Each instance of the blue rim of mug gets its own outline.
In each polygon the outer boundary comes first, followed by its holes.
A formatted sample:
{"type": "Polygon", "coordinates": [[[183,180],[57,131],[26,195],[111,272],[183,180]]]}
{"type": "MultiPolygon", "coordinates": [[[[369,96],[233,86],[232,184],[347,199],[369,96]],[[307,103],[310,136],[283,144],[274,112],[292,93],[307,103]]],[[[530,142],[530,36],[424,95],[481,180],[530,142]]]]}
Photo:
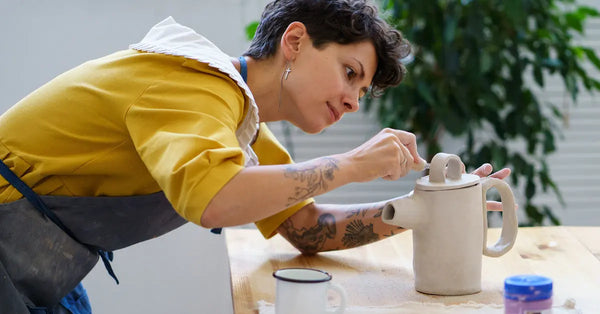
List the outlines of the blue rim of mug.
{"type": "Polygon", "coordinates": [[[274,278],[289,282],[302,283],[318,283],[330,281],[332,279],[332,275],[325,271],[317,269],[309,268],[305,268],[294,267],[290,268],[285,268],[279,269],[273,272],[273,276],[274,278]],[[310,279],[306,280],[302,279],[296,279],[284,277],[277,275],[277,272],[281,271],[285,271],[286,270],[305,270],[318,272],[323,274],[327,277],[326,278],[320,279],[310,279]]]}

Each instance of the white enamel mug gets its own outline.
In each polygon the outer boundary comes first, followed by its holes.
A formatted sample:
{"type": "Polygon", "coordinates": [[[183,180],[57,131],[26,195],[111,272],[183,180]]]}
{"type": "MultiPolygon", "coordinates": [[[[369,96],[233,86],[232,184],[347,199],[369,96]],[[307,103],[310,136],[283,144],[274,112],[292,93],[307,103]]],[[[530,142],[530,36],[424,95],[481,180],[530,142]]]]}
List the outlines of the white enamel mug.
{"type": "Polygon", "coordinates": [[[306,314],[343,313],[346,305],[346,295],[344,289],[340,286],[331,282],[332,276],[327,272],[315,269],[305,268],[284,268],[276,271],[272,274],[276,279],[276,291],[275,314],[306,314]],[[340,298],[340,305],[335,309],[328,309],[328,290],[333,290],[339,294],[340,298]]]}

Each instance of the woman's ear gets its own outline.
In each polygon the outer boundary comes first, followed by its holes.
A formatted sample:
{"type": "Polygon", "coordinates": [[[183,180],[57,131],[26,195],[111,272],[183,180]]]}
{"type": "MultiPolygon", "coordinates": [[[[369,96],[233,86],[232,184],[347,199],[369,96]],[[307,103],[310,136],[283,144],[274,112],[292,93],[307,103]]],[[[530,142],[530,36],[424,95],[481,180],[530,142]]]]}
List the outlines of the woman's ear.
{"type": "Polygon", "coordinates": [[[284,56],[286,60],[294,60],[296,56],[300,51],[302,47],[306,42],[310,42],[306,27],[303,23],[295,21],[290,24],[282,35],[280,43],[280,47],[284,56]]]}

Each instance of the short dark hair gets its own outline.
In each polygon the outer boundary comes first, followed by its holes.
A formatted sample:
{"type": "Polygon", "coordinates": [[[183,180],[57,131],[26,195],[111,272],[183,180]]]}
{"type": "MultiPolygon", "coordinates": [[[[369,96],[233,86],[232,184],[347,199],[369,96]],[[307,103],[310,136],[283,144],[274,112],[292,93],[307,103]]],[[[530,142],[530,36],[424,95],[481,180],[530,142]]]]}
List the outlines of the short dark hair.
{"type": "Polygon", "coordinates": [[[398,85],[402,80],[406,71],[400,60],[408,56],[411,51],[411,45],[405,40],[400,32],[392,27],[379,16],[377,7],[369,0],[276,0],[266,5],[253,39],[244,55],[257,59],[263,59],[274,55],[279,45],[280,38],[290,23],[297,21],[304,23],[315,48],[319,49],[330,43],[347,44],[370,40],[374,45],[377,54],[378,64],[371,87],[371,94],[375,96],[379,95],[388,87],[398,85]]]}

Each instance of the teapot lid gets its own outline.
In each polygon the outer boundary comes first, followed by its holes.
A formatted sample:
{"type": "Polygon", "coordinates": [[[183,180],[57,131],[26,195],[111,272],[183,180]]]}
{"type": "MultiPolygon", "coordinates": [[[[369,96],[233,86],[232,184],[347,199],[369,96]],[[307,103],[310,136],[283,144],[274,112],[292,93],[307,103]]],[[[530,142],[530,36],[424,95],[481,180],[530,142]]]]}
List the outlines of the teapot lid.
{"type": "Polygon", "coordinates": [[[456,189],[477,184],[480,180],[479,176],[471,174],[463,174],[462,171],[463,167],[460,159],[457,155],[442,153],[438,153],[433,158],[430,164],[430,175],[418,179],[416,183],[416,188],[420,190],[441,190],[456,189]]]}
{"type": "Polygon", "coordinates": [[[430,180],[430,176],[425,176],[418,179],[416,183],[416,189],[429,191],[444,190],[457,189],[469,186],[475,185],[479,183],[480,177],[476,175],[470,174],[463,174],[457,179],[445,178],[444,182],[433,182],[430,180]]]}

